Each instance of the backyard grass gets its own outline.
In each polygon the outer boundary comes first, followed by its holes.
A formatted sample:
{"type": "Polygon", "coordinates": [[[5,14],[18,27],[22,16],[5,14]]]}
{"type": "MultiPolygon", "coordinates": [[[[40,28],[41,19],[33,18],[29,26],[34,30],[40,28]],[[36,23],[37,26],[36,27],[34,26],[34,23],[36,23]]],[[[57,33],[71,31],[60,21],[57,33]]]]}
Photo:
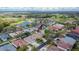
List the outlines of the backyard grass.
{"type": "Polygon", "coordinates": [[[41,39],[36,39],[36,42],[40,44],[44,43],[43,42],[43,40],[41,39]]]}

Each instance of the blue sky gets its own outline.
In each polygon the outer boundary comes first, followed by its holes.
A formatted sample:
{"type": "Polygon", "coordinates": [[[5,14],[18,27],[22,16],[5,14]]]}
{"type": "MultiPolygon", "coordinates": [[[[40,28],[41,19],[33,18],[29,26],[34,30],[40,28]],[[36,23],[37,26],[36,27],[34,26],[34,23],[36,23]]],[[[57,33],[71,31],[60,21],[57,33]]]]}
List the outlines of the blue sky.
{"type": "Polygon", "coordinates": [[[57,8],[54,7],[50,7],[52,8],[48,7],[36,7],[38,8],[34,7],[0,7],[0,11],[79,11],[79,7],[55,7],[57,8]]]}

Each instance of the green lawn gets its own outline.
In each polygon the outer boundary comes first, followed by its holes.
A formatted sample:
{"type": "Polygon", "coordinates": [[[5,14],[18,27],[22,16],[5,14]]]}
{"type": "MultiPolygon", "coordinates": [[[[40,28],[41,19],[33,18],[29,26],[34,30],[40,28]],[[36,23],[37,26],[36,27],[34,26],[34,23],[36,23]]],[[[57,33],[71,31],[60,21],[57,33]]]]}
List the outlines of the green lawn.
{"type": "Polygon", "coordinates": [[[42,39],[36,39],[36,42],[40,44],[44,42],[43,41],[42,39]]]}

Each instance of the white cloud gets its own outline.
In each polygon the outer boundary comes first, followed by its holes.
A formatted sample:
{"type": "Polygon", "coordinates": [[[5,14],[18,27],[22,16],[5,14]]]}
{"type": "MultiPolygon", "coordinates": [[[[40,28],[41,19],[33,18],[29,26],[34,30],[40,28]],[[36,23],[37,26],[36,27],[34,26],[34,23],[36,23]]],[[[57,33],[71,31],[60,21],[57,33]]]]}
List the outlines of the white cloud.
{"type": "Polygon", "coordinates": [[[70,6],[74,7],[78,6],[77,7],[79,6],[78,0],[0,0],[0,7],[66,7],[70,6]]]}

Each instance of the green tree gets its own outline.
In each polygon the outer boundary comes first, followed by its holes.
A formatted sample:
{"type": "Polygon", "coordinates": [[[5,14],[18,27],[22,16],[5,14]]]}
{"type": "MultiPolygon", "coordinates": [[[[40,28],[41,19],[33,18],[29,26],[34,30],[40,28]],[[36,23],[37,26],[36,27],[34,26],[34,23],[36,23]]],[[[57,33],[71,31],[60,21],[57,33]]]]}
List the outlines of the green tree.
{"type": "Polygon", "coordinates": [[[3,29],[4,27],[4,25],[0,23],[0,33],[3,29]]]}
{"type": "Polygon", "coordinates": [[[43,40],[41,39],[36,39],[36,42],[41,44],[42,42],[43,44],[43,40]]]}
{"type": "Polygon", "coordinates": [[[0,37],[0,44],[4,42],[2,41],[0,37]]]}
{"type": "Polygon", "coordinates": [[[33,46],[32,49],[32,51],[38,51],[38,49],[37,48],[33,46]]]}
{"type": "Polygon", "coordinates": [[[27,51],[28,49],[28,47],[26,46],[21,46],[23,47],[19,47],[18,46],[17,51],[27,51]]]}

